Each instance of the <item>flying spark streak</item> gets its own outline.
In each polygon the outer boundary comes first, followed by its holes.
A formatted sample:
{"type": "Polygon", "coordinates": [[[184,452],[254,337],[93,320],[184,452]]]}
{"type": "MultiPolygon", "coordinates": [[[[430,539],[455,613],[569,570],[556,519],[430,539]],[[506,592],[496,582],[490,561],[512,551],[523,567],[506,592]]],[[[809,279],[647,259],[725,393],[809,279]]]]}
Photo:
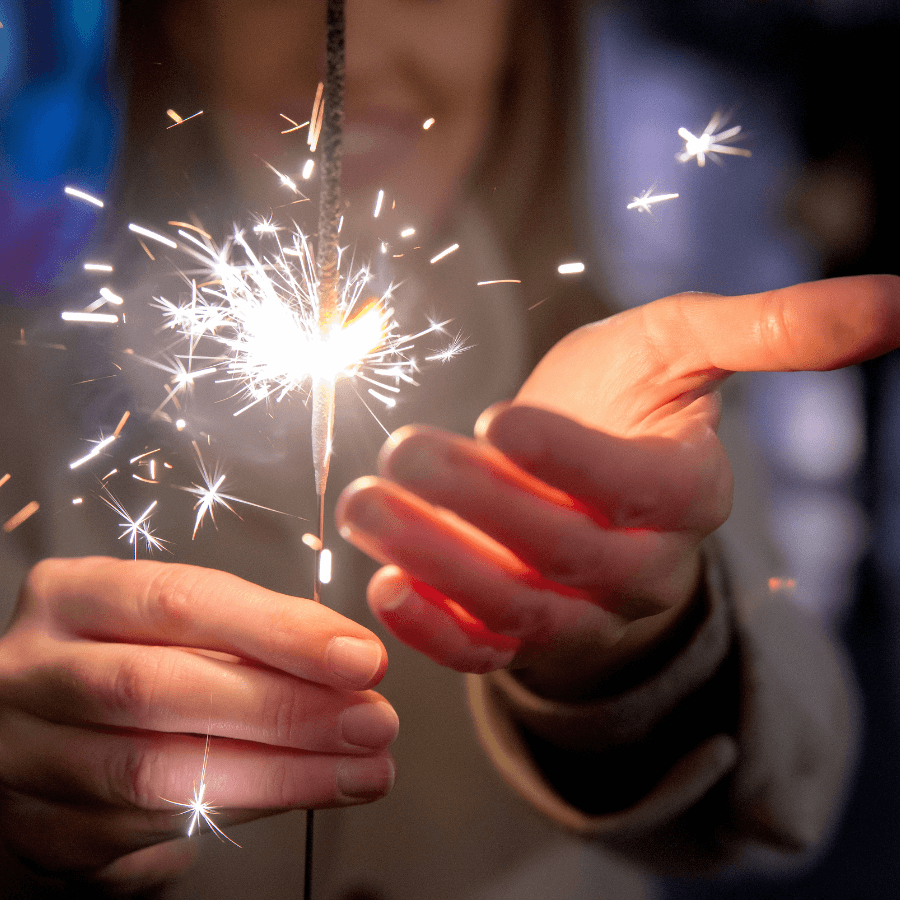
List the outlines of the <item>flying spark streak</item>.
{"type": "Polygon", "coordinates": [[[718,154],[734,155],[748,157],[752,155],[749,149],[730,146],[731,142],[737,139],[742,130],[740,125],[734,126],[725,130],[717,132],[718,128],[725,123],[721,113],[715,113],[702,133],[698,136],[694,135],[684,127],[678,128],[678,134],[685,142],[685,149],[675,157],[681,162],[687,162],[692,159],[696,159],[698,166],[703,168],[707,156],[715,162],[721,164],[718,154]]]}
{"type": "Polygon", "coordinates": [[[110,273],[113,272],[113,266],[109,264],[87,262],[83,264],[84,271],[93,271],[110,273]]]}
{"type": "Polygon", "coordinates": [[[379,190],[377,197],[373,215],[374,218],[378,218],[380,214],[382,208],[384,197],[384,190],[379,190]]]}
{"type": "Polygon", "coordinates": [[[23,523],[38,511],[40,507],[37,501],[31,501],[15,514],[6,521],[3,526],[3,531],[9,533],[23,523]]]}
{"type": "Polygon", "coordinates": [[[311,533],[304,533],[301,539],[305,545],[316,552],[320,552],[322,549],[322,542],[320,538],[311,533]]]}
{"type": "Polygon", "coordinates": [[[291,133],[309,125],[309,121],[302,123],[298,123],[289,117],[282,113],[279,113],[280,117],[291,123],[291,128],[281,131],[281,134],[286,134],[291,133]]]}
{"type": "Polygon", "coordinates": [[[321,584],[326,584],[330,583],[332,576],[332,555],[330,550],[326,549],[322,549],[320,553],[318,579],[321,584]]]}
{"type": "Polygon", "coordinates": [[[312,152],[316,151],[321,130],[324,107],[324,97],[323,99],[324,86],[324,82],[319,82],[311,116],[307,141],[312,152]]]}
{"type": "Polygon", "coordinates": [[[310,158],[306,160],[301,173],[301,176],[304,180],[308,180],[311,176],[313,172],[315,164],[314,159],[310,158]]]}
{"type": "Polygon", "coordinates": [[[457,243],[453,244],[439,253],[430,260],[430,263],[433,264],[439,261],[454,252],[461,246],[457,243]]]}
{"type": "Polygon", "coordinates": [[[122,430],[124,426],[130,417],[130,411],[126,410],[122,416],[113,433],[113,437],[118,437],[122,430]]]}
{"type": "Polygon", "coordinates": [[[83,311],[63,311],[61,314],[61,319],[67,321],[89,323],[98,323],[113,324],[118,323],[119,319],[117,315],[83,311]]]}
{"type": "Polygon", "coordinates": [[[4,476],[0,477],[0,487],[2,487],[5,483],[9,481],[11,477],[11,473],[6,473],[4,476]]]}
{"type": "Polygon", "coordinates": [[[642,212],[652,213],[651,205],[657,203],[679,198],[679,193],[673,193],[655,195],[652,193],[656,186],[646,189],[642,194],[633,198],[631,202],[627,204],[627,209],[637,209],[642,212]]]}
{"type": "Polygon", "coordinates": [[[499,284],[521,284],[521,279],[496,279],[494,280],[481,281],[477,283],[477,286],[483,286],[499,284]]]}
{"type": "Polygon", "coordinates": [[[97,197],[73,186],[65,186],[64,191],[66,194],[77,199],[83,200],[97,207],[102,208],[104,207],[104,201],[97,197]]]}
{"type": "Polygon", "coordinates": [[[132,232],[156,241],[172,249],[177,249],[178,245],[174,241],[167,237],[151,230],[130,222],[127,228],[132,232]]]}
{"type": "Polygon", "coordinates": [[[116,438],[118,434],[113,434],[106,438],[100,440],[90,452],[85,456],[70,463],[68,467],[72,470],[97,457],[101,451],[111,444],[116,438]]]}
{"type": "Polygon", "coordinates": [[[585,272],[585,266],[583,262],[573,262],[569,263],[563,263],[558,266],[558,272],[563,275],[572,274],[579,274],[585,272]]]}
{"type": "Polygon", "coordinates": [[[423,122],[422,126],[424,130],[429,130],[435,123],[435,118],[430,118],[423,122]]]}
{"type": "Polygon", "coordinates": [[[109,289],[105,287],[101,287],[99,290],[100,295],[105,301],[114,305],[123,305],[124,301],[122,297],[118,296],[109,289]]]}
{"type": "Polygon", "coordinates": [[[187,831],[187,836],[191,837],[196,829],[199,835],[201,821],[205,823],[216,835],[240,848],[239,844],[229,837],[213,822],[212,817],[217,808],[205,800],[206,782],[206,774],[209,751],[209,737],[207,735],[199,787],[195,785],[193,798],[186,803],[161,798],[167,802],[183,808],[181,815],[190,815],[187,831]]]}
{"type": "Polygon", "coordinates": [[[167,125],[167,130],[182,124],[198,116],[203,114],[203,109],[187,117],[183,118],[176,112],[170,109],[171,110],[167,110],[167,115],[173,119],[173,124],[168,126],[167,125]]]}

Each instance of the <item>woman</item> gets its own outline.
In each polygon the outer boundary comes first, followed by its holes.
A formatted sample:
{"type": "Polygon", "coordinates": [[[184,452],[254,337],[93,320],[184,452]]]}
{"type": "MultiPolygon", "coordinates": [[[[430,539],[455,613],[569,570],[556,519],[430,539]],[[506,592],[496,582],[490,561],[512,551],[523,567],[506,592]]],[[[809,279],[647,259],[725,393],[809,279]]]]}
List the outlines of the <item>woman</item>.
{"type": "MultiPolygon", "coordinates": [[[[370,582],[369,601],[377,615],[405,642],[453,670],[501,673],[470,682],[480,731],[496,766],[542,811],[646,866],[697,872],[736,857],[758,842],[780,853],[814,845],[826,827],[851,751],[849,702],[834,651],[764,584],[769,572],[747,552],[747,542],[721,550],[705,539],[723,522],[731,505],[729,464],[714,433],[720,415],[714,389],[731,370],[825,368],[854,362],[897,344],[895,284],[874,278],[809,286],[734,300],[679,296],[578,332],[556,346],[526,381],[515,406],[492,408],[475,443],[432,429],[414,429],[392,444],[380,462],[382,478],[357,482],[342,496],[338,521],[344,534],[388,567],[370,582]],[[435,507],[446,507],[491,536],[496,544],[435,507]]],[[[44,562],[26,579],[12,627],[0,646],[4,666],[3,836],[13,853],[65,880],[88,876],[121,891],[175,879],[189,865],[196,846],[181,840],[171,804],[191,797],[210,734],[207,796],[223,810],[222,827],[284,809],[349,804],[386,794],[394,778],[388,751],[397,718],[381,698],[367,690],[385,673],[386,653],[375,635],[338,615],[270,592],[294,593],[297,526],[244,509],[178,558],[210,569],[153,562],[44,562]],[[229,569],[260,588],[213,570],[229,569]]],[[[348,190],[354,211],[384,178],[404,213],[424,230],[423,247],[460,234],[469,252],[439,269],[413,257],[411,292],[467,317],[480,346],[425,388],[427,411],[416,419],[466,429],[483,407],[515,391],[530,363],[573,326],[602,316],[598,299],[553,278],[553,265],[576,250],[568,191],[574,190],[576,5],[351,3],[348,10],[348,190]],[[469,304],[474,272],[522,278],[522,290],[469,304]],[[433,133],[410,127],[434,113],[433,133]]],[[[130,3],[122,9],[122,53],[135,78],[122,180],[128,214],[163,222],[195,211],[207,227],[239,201],[262,214],[297,198],[273,191],[257,155],[284,172],[272,122],[280,112],[296,121],[311,104],[320,61],[321,5],[312,3],[168,3],[159,14],[130,3]],[[166,134],[142,134],[176,100],[161,72],[179,82],[187,71],[205,117],[166,134]]],[[[398,748],[401,778],[391,800],[322,821],[318,868],[322,896],[340,896],[358,883],[391,897],[466,896],[495,882],[512,855],[521,862],[554,840],[547,823],[518,807],[491,780],[463,721],[450,674],[393,649],[386,692],[410,735],[398,748]]],[[[278,411],[226,425],[204,419],[202,396],[192,399],[187,435],[152,418],[161,396],[142,368],[127,369],[125,408],[147,412],[128,437],[139,454],[157,440],[182,464],[191,456],[190,439],[208,437],[257,502],[283,511],[286,498],[309,496],[311,483],[301,421],[278,411]]],[[[297,883],[300,825],[281,817],[234,832],[252,850],[212,847],[211,865],[188,872],[173,895],[280,896],[297,883]]],[[[73,435],[84,438],[87,422],[109,430],[124,408],[98,384],[56,396],[32,397],[21,416],[52,435],[59,465],[30,466],[36,493],[60,510],[67,493],[59,478],[73,435]]],[[[23,534],[19,565],[48,554],[78,555],[116,544],[95,509],[23,534]]],[[[373,457],[364,430],[342,404],[332,489],[367,471],[373,457]]],[[[641,891],[632,874],[617,874],[611,862],[573,876],[562,893],[593,895],[617,876],[616,897],[641,891]]],[[[360,557],[338,552],[339,582],[326,598],[348,612],[370,571],[360,557]]],[[[155,344],[137,304],[128,309],[132,330],[123,339],[155,344]]],[[[77,381],[63,363],[49,394],[77,381]]],[[[135,286],[146,276],[139,257],[127,272],[135,286]]],[[[291,515],[310,515],[311,503],[289,500],[291,515]]],[[[80,366],[101,366],[83,351],[80,366]]]]}

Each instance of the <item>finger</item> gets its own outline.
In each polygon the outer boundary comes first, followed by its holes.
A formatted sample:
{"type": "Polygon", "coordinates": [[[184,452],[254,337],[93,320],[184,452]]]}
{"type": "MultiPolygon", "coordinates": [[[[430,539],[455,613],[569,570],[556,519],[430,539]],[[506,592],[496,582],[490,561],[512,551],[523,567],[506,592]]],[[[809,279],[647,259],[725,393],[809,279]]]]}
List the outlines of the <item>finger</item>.
{"type": "Polygon", "coordinates": [[[130,826],[144,835],[134,840],[134,847],[176,836],[181,826],[171,816],[189,804],[202,783],[206,785],[203,798],[221,810],[272,810],[349,805],[386,795],[393,782],[393,760],[385,750],[365,756],[313,753],[213,737],[206,757],[207,737],[134,731],[96,730],[53,724],[18,713],[7,717],[5,732],[17,738],[3,745],[0,762],[5,788],[42,800],[90,808],[127,809],[143,814],[130,826]]]}
{"type": "Polygon", "coordinates": [[[497,413],[482,434],[500,450],[428,428],[402,428],[385,447],[379,466],[382,472],[429,501],[455,511],[553,579],[560,555],[596,554],[598,543],[608,539],[602,529],[647,528],[696,531],[703,536],[722,524],[730,508],[730,470],[724,453],[711,431],[706,440],[690,443],[664,438],[622,439],[585,426],[551,412],[517,405],[497,413]]]}
{"type": "Polygon", "coordinates": [[[662,352],[673,346],[694,371],[711,367],[729,371],[772,371],[827,370],[862,362],[900,346],[900,276],[887,275],[837,278],[792,286],[741,297],[713,297],[701,295],[683,295],[647,306],[649,334],[658,336],[654,346],[662,352]]]}
{"type": "Polygon", "coordinates": [[[201,733],[325,753],[367,752],[389,746],[396,737],[399,722],[393,708],[375,692],[357,693],[321,686],[268,669],[209,657],[181,649],[81,642],[69,642],[56,649],[52,659],[27,671],[27,677],[7,683],[7,701],[53,722],[172,732],[201,733]]]}
{"type": "Polygon", "coordinates": [[[306,679],[338,687],[364,689],[379,682],[387,666],[387,655],[379,639],[364,627],[315,602],[274,593],[224,572],[191,566],[145,561],[123,561],[106,558],[45,560],[32,569],[25,584],[25,597],[37,604],[52,618],[54,627],[97,640],[152,644],[172,644],[232,653],[306,679]]]}
{"type": "Polygon", "coordinates": [[[647,530],[608,534],[608,542],[597,557],[587,562],[579,562],[578,578],[592,581],[595,587],[589,592],[547,579],[509,551],[455,515],[433,507],[394,483],[365,477],[348,486],[338,502],[338,523],[343,536],[378,561],[394,564],[456,602],[493,632],[536,642],[575,627],[594,612],[594,603],[613,606],[617,614],[634,607],[635,614],[648,615],[643,605],[668,603],[667,586],[653,583],[653,571],[646,560],[665,561],[660,570],[670,580],[675,558],[685,554],[666,534],[647,530]],[[640,595],[630,596],[629,589],[640,574],[640,595]],[[644,585],[652,585],[645,596],[644,585]]]}
{"type": "Polygon", "coordinates": [[[520,644],[518,640],[494,633],[458,605],[423,583],[414,580],[395,565],[379,569],[368,584],[367,599],[372,612],[398,639],[442,665],[458,671],[481,674],[507,666],[511,663],[520,644]]]}
{"type": "Polygon", "coordinates": [[[733,371],[784,371],[837,368],[871,358],[900,345],[900,276],[862,276],[804,284],[754,295],[727,297],[698,294],[681,294],[629,310],[573,332],[556,345],[540,362],[517,395],[518,402],[553,410],[620,435],[656,433],[673,424],[681,429],[685,412],[705,421],[714,413],[707,409],[713,389],[733,371]],[[673,410],[683,414],[673,419],[673,410]]]}

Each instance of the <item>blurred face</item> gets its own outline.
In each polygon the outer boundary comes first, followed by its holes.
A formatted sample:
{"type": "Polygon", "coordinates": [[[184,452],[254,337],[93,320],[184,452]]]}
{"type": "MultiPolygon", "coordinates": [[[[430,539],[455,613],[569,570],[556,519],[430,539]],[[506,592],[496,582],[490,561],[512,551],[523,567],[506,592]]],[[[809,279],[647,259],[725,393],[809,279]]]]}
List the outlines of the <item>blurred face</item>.
{"type": "MultiPolygon", "coordinates": [[[[396,200],[398,214],[420,229],[437,224],[463,183],[487,135],[492,120],[507,48],[507,24],[512,0],[346,0],[346,120],[344,138],[343,187],[345,198],[370,215],[379,189],[385,189],[388,204],[396,200]],[[422,125],[431,118],[435,124],[426,131],[422,125]]],[[[325,0],[171,0],[166,16],[167,30],[176,49],[196,71],[209,102],[222,151],[237,178],[247,201],[261,212],[293,200],[262,161],[296,180],[303,191],[300,172],[307,158],[306,129],[280,134],[292,126],[282,115],[302,124],[309,119],[318,82],[324,78],[325,0]]]]}

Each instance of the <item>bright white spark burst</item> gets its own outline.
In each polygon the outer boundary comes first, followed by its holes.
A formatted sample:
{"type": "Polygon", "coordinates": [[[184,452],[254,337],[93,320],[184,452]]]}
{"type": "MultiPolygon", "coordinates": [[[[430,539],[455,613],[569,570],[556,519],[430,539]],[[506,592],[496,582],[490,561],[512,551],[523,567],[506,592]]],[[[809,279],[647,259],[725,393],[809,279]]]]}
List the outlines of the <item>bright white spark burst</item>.
{"type": "Polygon", "coordinates": [[[627,204],[627,209],[637,209],[641,212],[653,213],[650,205],[678,198],[680,194],[674,193],[654,195],[655,185],[647,189],[627,204]]]}
{"type": "Polygon", "coordinates": [[[165,549],[164,544],[168,542],[155,536],[150,528],[150,517],[157,504],[155,499],[138,518],[132,518],[104,484],[101,499],[117,513],[123,521],[121,525],[122,533],[119,539],[128,538],[128,542],[134,547],[134,558],[137,559],[138,543],[143,540],[146,549],[150,552],[154,550],[165,549]]]}
{"type": "Polygon", "coordinates": [[[366,295],[371,275],[366,267],[342,267],[339,302],[332,324],[323,330],[318,321],[318,282],[311,241],[295,228],[285,242],[276,229],[257,231],[253,247],[240,229],[220,248],[207,238],[179,228],[180,248],[203,266],[202,281],[191,280],[191,288],[177,303],[158,296],[157,303],[169,325],[189,342],[187,373],[201,339],[213,345],[203,356],[205,367],[214,366],[225,380],[239,384],[238,394],[247,401],[235,414],[263,401],[278,400],[295,391],[308,391],[313,378],[335,380],[342,376],[366,381],[382,391],[395,394],[401,381],[412,383],[415,364],[409,354],[416,340],[428,333],[440,332],[446,323],[432,323],[418,334],[401,334],[392,307],[392,286],[379,297],[366,295]]]}
{"type": "Polygon", "coordinates": [[[751,150],[730,146],[731,142],[737,139],[741,132],[741,126],[737,125],[722,131],[716,131],[725,121],[723,115],[717,112],[713,116],[701,135],[695,136],[683,126],[678,129],[678,133],[685,142],[685,149],[675,157],[681,162],[686,162],[696,158],[698,166],[704,167],[707,155],[712,161],[722,164],[717,154],[737,155],[747,157],[751,156],[751,150]]]}
{"type": "Polygon", "coordinates": [[[209,751],[209,738],[207,735],[199,787],[195,785],[193,798],[186,803],[161,798],[167,802],[183,808],[181,815],[190,815],[187,831],[187,836],[192,836],[195,830],[199,833],[201,821],[205,823],[216,835],[240,848],[239,844],[229,837],[213,822],[212,817],[217,808],[205,799],[206,781],[206,774],[209,751]]]}

